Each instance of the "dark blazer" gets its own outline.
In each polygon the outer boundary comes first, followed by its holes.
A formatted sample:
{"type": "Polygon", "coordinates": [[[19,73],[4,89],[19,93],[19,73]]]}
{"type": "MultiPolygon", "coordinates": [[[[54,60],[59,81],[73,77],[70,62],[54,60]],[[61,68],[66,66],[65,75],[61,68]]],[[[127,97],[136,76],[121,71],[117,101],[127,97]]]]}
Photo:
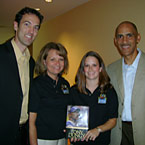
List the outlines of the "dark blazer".
{"type": "MultiPolygon", "coordinates": [[[[22,91],[18,69],[18,65],[16,59],[16,58],[11,42],[11,40],[8,40],[7,42],[1,45],[0,46],[0,144],[3,145],[14,145],[14,141],[17,134],[18,133],[20,116],[23,97],[22,91]]],[[[29,62],[30,66],[30,83],[31,83],[33,76],[34,65],[35,63],[32,57],[31,57],[29,62]]]]}

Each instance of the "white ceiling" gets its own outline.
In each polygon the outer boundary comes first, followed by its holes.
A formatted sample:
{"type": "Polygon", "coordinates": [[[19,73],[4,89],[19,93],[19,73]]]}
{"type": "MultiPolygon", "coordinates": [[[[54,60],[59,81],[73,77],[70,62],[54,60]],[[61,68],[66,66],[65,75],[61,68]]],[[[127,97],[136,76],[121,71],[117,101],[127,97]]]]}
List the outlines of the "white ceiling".
{"type": "Polygon", "coordinates": [[[0,27],[8,27],[12,25],[13,23],[14,18],[16,13],[22,8],[26,6],[36,8],[40,7],[38,8],[42,9],[39,11],[43,14],[44,18],[44,22],[46,20],[49,20],[70,10],[80,5],[89,1],[91,0],[53,0],[53,2],[51,3],[47,3],[43,0],[0,0],[0,27]]]}

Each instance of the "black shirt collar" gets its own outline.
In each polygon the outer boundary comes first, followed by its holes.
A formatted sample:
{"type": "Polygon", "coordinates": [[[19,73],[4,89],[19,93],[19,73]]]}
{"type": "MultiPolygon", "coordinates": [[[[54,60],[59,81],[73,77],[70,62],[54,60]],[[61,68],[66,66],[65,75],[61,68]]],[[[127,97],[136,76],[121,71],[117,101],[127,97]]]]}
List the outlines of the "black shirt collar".
{"type": "Polygon", "coordinates": [[[94,93],[94,92],[99,91],[100,87],[97,87],[92,94],[89,89],[85,88],[87,93],[89,96],[94,93]]]}

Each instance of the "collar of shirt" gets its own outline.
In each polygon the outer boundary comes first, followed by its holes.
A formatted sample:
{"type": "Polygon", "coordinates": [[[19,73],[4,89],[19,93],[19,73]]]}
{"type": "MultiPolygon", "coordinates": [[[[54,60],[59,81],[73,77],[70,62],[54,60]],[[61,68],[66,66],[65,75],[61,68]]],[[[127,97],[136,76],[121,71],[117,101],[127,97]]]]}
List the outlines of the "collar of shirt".
{"type": "Polygon", "coordinates": [[[92,94],[91,91],[87,88],[85,87],[87,94],[88,95],[90,96],[95,93],[95,92],[100,90],[100,89],[99,85],[94,91],[92,94]]]}
{"type": "Polygon", "coordinates": [[[45,79],[47,79],[54,87],[54,89],[57,85],[60,79],[60,76],[58,76],[58,81],[56,82],[57,81],[53,79],[47,74],[45,74],[45,79]]]}
{"type": "Polygon", "coordinates": [[[138,54],[135,59],[133,63],[130,65],[124,63],[124,56],[122,59],[123,69],[123,73],[127,68],[131,67],[129,68],[134,68],[136,71],[138,64],[141,54],[141,50],[138,48],[137,47],[138,53],[138,54]]]}
{"type": "Polygon", "coordinates": [[[21,51],[15,42],[13,38],[11,41],[11,42],[14,49],[14,50],[16,57],[17,60],[22,59],[20,58],[25,57],[25,58],[28,62],[30,58],[30,54],[28,48],[25,49],[24,53],[21,52],[21,51]]]}

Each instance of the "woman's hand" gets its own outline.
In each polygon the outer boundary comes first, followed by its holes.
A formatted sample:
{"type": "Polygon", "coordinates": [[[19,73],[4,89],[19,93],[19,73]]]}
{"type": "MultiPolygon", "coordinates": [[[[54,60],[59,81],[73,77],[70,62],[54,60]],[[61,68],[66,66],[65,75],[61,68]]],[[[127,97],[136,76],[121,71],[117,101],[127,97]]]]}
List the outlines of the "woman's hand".
{"type": "Polygon", "coordinates": [[[75,138],[71,138],[70,141],[72,142],[76,142],[81,140],[76,138],[75,138]]]}
{"type": "Polygon", "coordinates": [[[97,137],[99,136],[100,132],[97,128],[95,128],[90,130],[89,130],[85,136],[82,141],[86,140],[86,141],[90,140],[94,141],[96,138],[97,137]]]}
{"type": "Polygon", "coordinates": [[[115,127],[117,120],[116,118],[111,118],[113,119],[109,119],[105,124],[101,125],[96,128],[89,130],[85,136],[82,141],[86,140],[86,141],[90,140],[94,141],[96,138],[97,137],[98,137],[101,132],[104,132],[109,130],[113,128],[114,127],[115,127]]]}

